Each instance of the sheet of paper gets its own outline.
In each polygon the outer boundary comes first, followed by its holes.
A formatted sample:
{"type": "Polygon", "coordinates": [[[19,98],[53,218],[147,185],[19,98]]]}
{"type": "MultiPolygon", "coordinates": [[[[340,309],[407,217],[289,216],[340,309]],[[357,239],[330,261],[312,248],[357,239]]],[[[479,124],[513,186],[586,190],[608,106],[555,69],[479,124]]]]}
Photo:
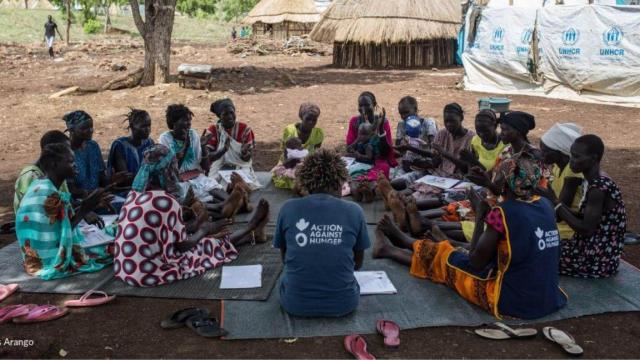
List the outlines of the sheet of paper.
{"type": "Polygon", "coordinates": [[[234,289],[257,288],[262,287],[262,265],[258,264],[259,265],[233,266],[223,266],[221,278],[220,289],[234,289]]]}
{"type": "Polygon", "coordinates": [[[355,161],[355,158],[351,157],[342,157],[343,163],[344,161],[347,167],[348,167],[352,165],[355,161]]]}
{"type": "MultiPolygon", "coordinates": [[[[84,237],[84,241],[80,244],[84,248],[106,244],[114,241],[116,239],[108,235],[101,229],[94,225],[90,225],[83,220],[78,224],[78,226],[84,237]]],[[[116,221],[119,215],[103,215],[99,217],[104,221],[105,227],[110,225],[116,221]]]]}
{"type": "Polygon", "coordinates": [[[356,271],[354,274],[360,287],[360,295],[385,294],[396,294],[397,290],[384,271],[356,271]]]}
{"type": "Polygon", "coordinates": [[[456,179],[440,177],[431,175],[427,175],[415,181],[419,182],[436,187],[443,189],[448,189],[460,183],[460,180],[456,179]]]}

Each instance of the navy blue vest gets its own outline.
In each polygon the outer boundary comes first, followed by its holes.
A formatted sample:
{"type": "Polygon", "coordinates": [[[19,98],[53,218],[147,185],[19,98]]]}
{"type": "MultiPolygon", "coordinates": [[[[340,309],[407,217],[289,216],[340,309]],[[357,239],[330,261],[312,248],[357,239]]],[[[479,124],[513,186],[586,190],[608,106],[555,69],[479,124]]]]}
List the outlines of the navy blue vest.
{"type": "Polygon", "coordinates": [[[558,310],[566,304],[566,297],[559,288],[559,268],[560,240],[553,207],[549,200],[542,198],[536,201],[528,202],[509,200],[498,205],[503,211],[506,220],[507,230],[507,239],[510,245],[511,258],[503,278],[498,306],[499,314],[525,319],[532,319],[542,317],[558,310]]]}

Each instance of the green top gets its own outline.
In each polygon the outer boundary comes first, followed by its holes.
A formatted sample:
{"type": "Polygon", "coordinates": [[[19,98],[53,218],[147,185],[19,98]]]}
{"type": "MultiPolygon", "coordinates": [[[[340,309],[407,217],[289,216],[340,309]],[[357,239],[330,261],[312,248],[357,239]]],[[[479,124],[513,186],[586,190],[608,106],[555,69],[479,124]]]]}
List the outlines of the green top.
{"type": "MultiPolygon", "coordinates": [[[[34,165],[29,165],[22,169],[15,183],[14,206],[14,214],[17,214],[20,204],[27,191],[34,180],[44,177],[44,173],[38,166],[34,165]]],[[[65,180],[60,187],[59,191],[65,192],[69,192],[69,189],[65,180]]]]}
{"type": "MultiPolygon", "coordinates": [[[[312,130],[310,135],[305,144],[303,144],[303,148],[309,151],[310,154],[314,152],[315,149],[321,145],[324,139],[324,133],[322,129],[315,126],[312,130]]],[[[281,147],[284,153],[285,144],[286,140],[292,137],[299,137],[298,130],[295,124],[291,124],[284,127],[283,135],[281,143],[281,147]]],[[[280,160],[282,163],[283,159],[283,154],[282,153],[280,160]]]]}

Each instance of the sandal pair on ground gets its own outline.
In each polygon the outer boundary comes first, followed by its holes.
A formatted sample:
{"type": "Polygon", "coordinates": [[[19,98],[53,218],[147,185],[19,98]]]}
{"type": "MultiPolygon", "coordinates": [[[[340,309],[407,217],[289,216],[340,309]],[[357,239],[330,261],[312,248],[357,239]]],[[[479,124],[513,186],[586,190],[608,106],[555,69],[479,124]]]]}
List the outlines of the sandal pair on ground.
{"type": "MultiPolygon", "coordinates": [[[[367,344],[364,338],[361,335],[354,334],[344,337],[344,348],[357,359],[360,360],[375,360],[375,357],[367,351],[367,344]]],[[[384,345],[389,348],[397,348],[400,344],[399,334],[400,330],[399,326],[395,322],[388,320],[377,320],[376,327],[378,333],[384,336],[384,345]]]]}
{"type": "Polygon", "coordinates": [[[213,338],[223,337],[229,333],[221,327],[216,318],[210,316],[209,310],[201,308],[187,308],[178,311],[171,315],[171,317],[162,321],[160,325],[163,329],[176,329],[186,326],[192,329],[199,335],[204,337],[213,338]]]}
{"type": "MultiPolygon", "coordinates": [[[[493,340],[522,339],[535,337],[538,333],[537,329],[529,328],[514,329],[500,322],[497,322],[493,324],[496,328],[490,328],[476,329],[474,332],[481,337],[493,340]]],[[[561,346],[566,353],[575,356],[579,356],[583,354],[583,349],[579,346],[571,335],[554,327],[543,327],[542,332],[545,338],[561,346]]]]}
{"type": "MultiPolygon", "coordinates": [[[[114,300],[116,296],[109,296],[103,292],[90,290],[78,299],[66,301],[63,307],[59,307],[54,305],[20,304],[11,305],[0,308],[0,324],[11,322],[19,324],[25,324],[49,321],[61,318],[69,313],[69,307],[88,307],[102,305],[114,300]],[[99,297],[92,297],[90,296],[98,293],[99,297]]],[[[11,284],[7,285],[0,285],[0,302],[18,290],[18,284],[11,284]]]]}

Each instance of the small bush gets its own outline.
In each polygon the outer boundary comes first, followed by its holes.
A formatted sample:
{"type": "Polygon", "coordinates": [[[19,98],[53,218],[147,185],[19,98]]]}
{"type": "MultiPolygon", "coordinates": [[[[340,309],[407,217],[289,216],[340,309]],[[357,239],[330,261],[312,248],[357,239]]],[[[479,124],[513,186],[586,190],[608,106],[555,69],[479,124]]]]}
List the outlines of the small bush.
{"type": "Polygon", "coordinates": [[[84,23],[83,28],[85,33],[88,34],[95,34],[101,32],[103,29],[103,25],[100,21],[93,19],[89,19],[84,23]]]}

